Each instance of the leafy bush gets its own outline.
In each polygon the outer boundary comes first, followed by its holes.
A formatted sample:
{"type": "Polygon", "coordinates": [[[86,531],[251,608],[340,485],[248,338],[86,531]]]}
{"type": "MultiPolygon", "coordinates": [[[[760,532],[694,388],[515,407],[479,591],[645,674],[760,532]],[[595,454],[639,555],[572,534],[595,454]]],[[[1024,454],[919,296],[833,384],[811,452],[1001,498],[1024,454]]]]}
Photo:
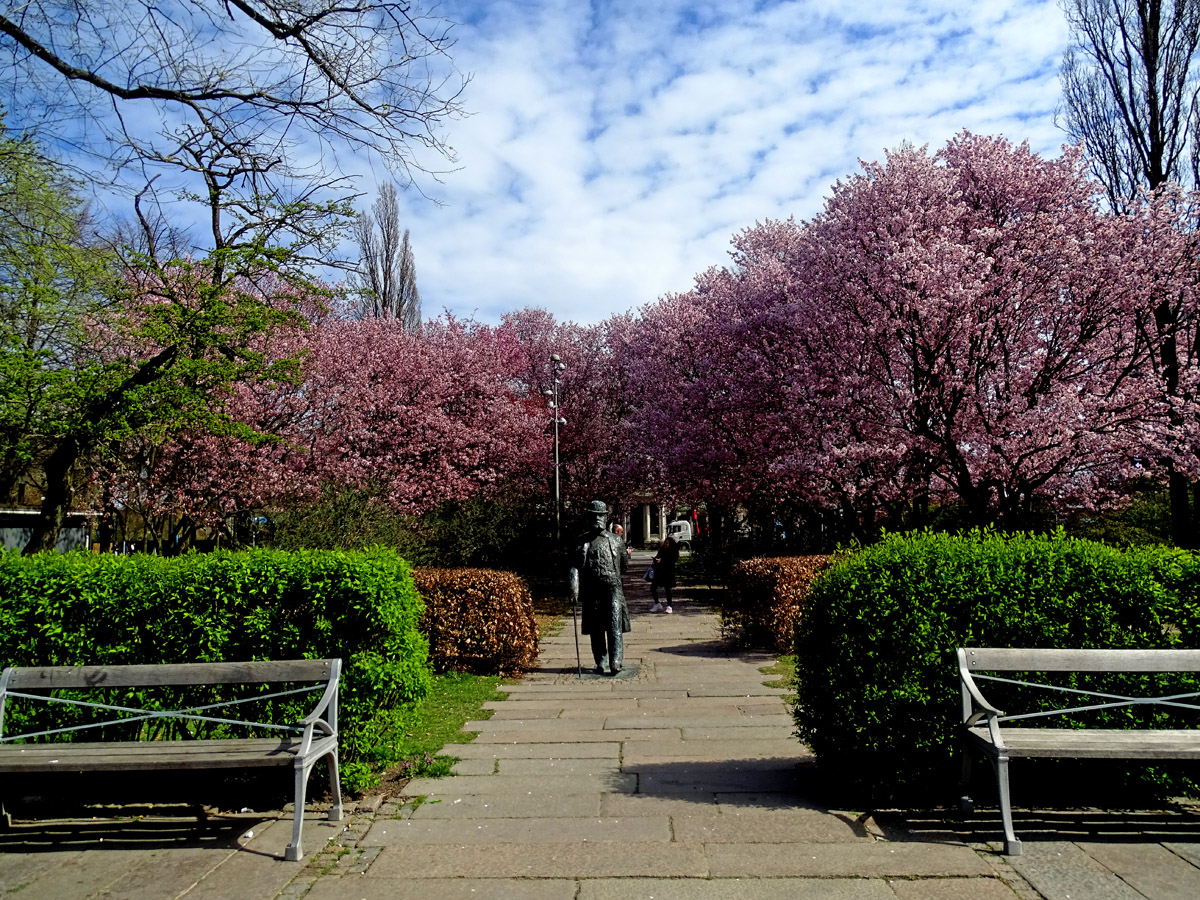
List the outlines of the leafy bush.
{"type": "Polygon", "coordinates": [[[137,555],[44,554],[28,558],[9,553],[0,558],[0,662],[4,665],[94,665],[341,657],[344,663],[340,694],[339,727],[343,780],[350,791],[372,784],[374,771],[395,761],[388,757],[388,736],[400,729],[430,685],[427,642],[416,626],[423,610],[406,562],[392,551],[338,552],[260,550],[254,552],[199,554],[171,558],[137,555]]]}
{"type": "MultiPolygon", "coordinates": [[[[1200,646],[1196,596],[1200,572],[1193,556],[1161,548],[1118,549],[1056,533],[1048,537],[1009,536],[977,531],[958,535],[925,533],[894,536],[841,560],[816,580],[796,637],[799,733],[834,777],[863,803],[930,804],[950,797],[959,773],[954,759],[961,707],[954,651],[957,646],[1096,648],[1159,648],[1200,646]]],[[[1196,721],[1141,707],[1085,721],[1120,728],[1151,717],[1158,727],[1193,727],[1196,721]]],[[[1045,692],[1013,691],[1000,708],[1046,708],[1045,692]]],[[[1147,676],[1107,677],[1119,690],[1147,676]]]]}
{"type": "Polygon", "coordinates": [[[813,581],[830,563],[830,556],[804,556],[800,557],[758,558],[740,561],[732,566],[721,608],[723,626],[737,630],[745,641],[757,644],[761,643],[781,653],[790,651],[794,640],[794,631],[813,581]]]}
{"type": "Polygon", "coordinates": [[[485,675],[518,673],[532,668],[537,658],[538,641],[532,596],[524,580],[511,573],[482,569],[416,569],[413,574],[417,589],[425,601],[426,610],[420,626],[429,639],[431,660],[436,671],[457,671],[485,675]]]}

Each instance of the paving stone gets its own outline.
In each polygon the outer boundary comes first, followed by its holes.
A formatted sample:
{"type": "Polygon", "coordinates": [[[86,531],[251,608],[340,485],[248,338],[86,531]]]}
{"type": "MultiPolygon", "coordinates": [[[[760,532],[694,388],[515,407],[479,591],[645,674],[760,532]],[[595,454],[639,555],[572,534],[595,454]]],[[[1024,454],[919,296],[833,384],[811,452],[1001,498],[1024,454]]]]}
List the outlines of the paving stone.
{"type": "Polygon", "coordinates": [[[553,695],[560,695],[566,697],[577,697],[583,694],[599,694],[612,693],[617,682],[578,682],[565,689],[562,685],[548,684],[539,684],[531,681],[527,678],[516,684],[506,685],[497,685],[497,690],[505,693],[514,698],[519,698],[529,695],[536,695],[546,697],[553,695]]]}
{"type": "Polygon", "coordinates": [[[563,759],[572,758],[619,759],[621,754],[621,742],[613,742],[512,744],[476,743],[461,745],[449,745],[443,749],[442,754],[457,756],[464,759],[563,759]]]}
{"type": "Polygon", "coordinates": [[[715,802],[715,795],[706,795],[699,793],[685,795],[652,797],[640,794],[606,794],[601,797],[601,815],[616,817],[649,816],[701,815],[720,811],[715,802]]]}
{"type": "MultiPolygon", "coordinates": [[[[207,874],[186,895],[187,900],[215,900],[273,898],[301,873],[303,862],[289,862],[282,857],[291,835],[291,821],[282,819],[255,830],[254,838],[244,841],[244,846],[207,874]]],[[[325,848],[332,839],[344,833],[342,825],[324,820],[310,821],[306,819],[303,835],[303,846],[306,860],[325,848]]]]}
{"type": "MultiPolygon", "coordinates": [[[[658,728],[632,729],[627,730],[581,729],[575,730],[559,728],[554,730],[510,730],[481,733],[475,740],[480,743],[558,743],[575,741],[580,743],[619,742],[629,740],[681,739],[680,729],[658,728]]],[[[778,732],[773,731],[771,736],[778,736],[778,732]]]]}
{"type": "Polygon", "coordinates": [[[553,844],[573,842],[616,841],[620,842],[643,841],[669,842],[673,837],[668,816],[651,817],[536,818],[484,819],[472,824],[454,820],[422,819],[376,823],[361,842],[362,846],[387,846],[401,844],[469,844],[492,843],[553,844]]]}
{"type": "Polygon", "coordinates": [[[600,730],[604,728],[605,720],[603,716],[593,716],[586,719],[576,719],[568,722],[560,719],[492,720],[474,720],[466,722],[462,728],[463,732],[518,732],[523,721],[528,723],[532,731],[551,733],[570,731],[600,730]]]}
{"type": "Polygon", "coordinates": [[[748,724],[701,728],[691,727],[681,729],[681,736],[684,741],[709,742],[722,741],[750,741],[791,739],[799,747],[804,746],[793,735],[794,725],[761,726],[753,723],[753,719],[742,719],[748,724]]]}
{"type": "Polygon", "coordinates": [[[1191,863],[1193,866],[1200,867],[1200,843],[1182,842],[1168,842],[1163,845],[1177,855],[1191,863]]]}
{"type": "Polygon", "coordinates": [[[629,843],[598,842],[583,844],[526,845],[518,851],[506,844],[408,845],[384,848],[368,872],[369,876],[381,878],[418,879],[451,877],[490,878],[708,877],[708,865],[703,850],[699,846],[665,842],[629,843]]]}
{"type": "MultiPolygon", "coordinates": [[[[998,878],[968,878],[934,879],[925,878],[914,880],[891,880],[889,886],[899,900],[1017,900],[1017,894],[998,878]]],[[[1078,900],[1088,900],[1088,898],[1078,898],[1078,900]]]]}
{"type": "Polygon", "coordinates": [[[638,791],[643,794],[654,795],[696,791],[707,792],[725,791],[752,792],[783,792],[795,790],[799,783],[795,764],[789,761],[767,759],[706,762],[675,762],[659,764],[645,764],[634,767],[626,766],[626,770],[638,774],[638,791]]]}
{"type": "Polygon", "coordinates": [[[496,770],[497,760],[489,758],[480,758],[478,759],[466,759],[456,762],[451,769],[451,773],[455,775],[485,775],[494,774],[496,770]]]}
{"type": "Polygon", "coordinates": [[[531,795],[612,792],[632,792],[637,790],[638,780],[635,775],[612,773],[601,774],[557,775],[550,774],[534,775],[470,775],[412,779],[405,788],[406,794],[454,797],[472,794],[527,794],[531,795]]]}
{"type": "Polygon", "coordinates": [[[424,799],[414,810],[410,807],[400,814],[403,819],[448,819],[542,817],[551,814],[574,817],[601,815],[601,793],[556,795],[542,792],[537,794],[489,795],[465,795],[461,797],[424,799]]]}
{"type": "Polygon", "coordinates": [[[0,898],[14,895],[53,869],[61,866],[70,865],[85,851],[68,849],[53,852],[21,851],[12,851],[0,852],[0,898]]]}
{"type": "Polygon", "coordinates": [[[797,809],[824,809],[822,805],[805,794],[794,791],[772,792],[758,792],[718,791],[713,793],[715,800],[722,812],[740,813],[753,810],[766,811],[775,811],[797,809]]]}
{"type": "Polygon", "coordinates": [[[645,741],[628,745],[622,758],[628,764],[650,763],[676,761],[713,761],[755,759],[798,759],[811,757],[811,752],[794,738],[790,739],[777,738],[773,740],[743,741],[645,741]]]}
{"type": "Polygon", "coordinates": [[[1200,869],[1158,844],[1093,842],[1079,844],[1083,851],[1109,869],[1149,900],[1195,900],[1200,897],[1200,869]]]}
{"type": "Polygon", "coordinates": [[[182,895],[238,851],[229,849],[173,847],[149,849],[137,853],[128,871],[96,896],[100,900],[160,900],[165,897],[173,898],[182,895]]]}
{"type": "MultiPolygon", "coordinates": [[[[1,896],[32,900],[84,900],[104,891],[127,874],[137,865],[140,852],[135,850],[89,850],[79,853],[73,853],[16,890],[8,891],[1,896]]],[[[8,856],[0,857],[0,872],[8,856]]]]}
{"type": "Polygon", "coordinates": [[[1006,861],[1047,900],[1062,900],[1084,898],[1088,900],[1146,900],[1141,894],[1073,843],[1061,842],[1023,841],[1022,845],[1023,855],[1006,857],[1006,861]]]}
{"type": "Polygon", "coordinates": [[[749,710],[749,714],[778,714],[784,706],[777,698],[768,696],[759,698],[707,697],[664,698],[650,697],[637,700],[637,709],[679,715],[723,714],[737,717],[743,715],[743,709],[749,710]]]}
{"type": "Polygon", "coordinates": [[[367,875],[346,876],[339,878],[321,878],[304,897],[304,900],[575,900],[579,888],[574,880],[562,879],[476,879],[456,878],[415,880],[373,877],[368,870],[367,875]]]}
{"type": "Polygon", "coordinates": [[[739,813],[681,814],[672,816],[673,833],[677,841],[688,843],[829,843],[873,839],[849,817],[843,817],[820,810],[796,810],[753,813],[739,813]]]}
{"type": "Polygon", "coordinates": [[[498,774],[507,775],[541,776],[545,775],[582,774],[612,776],[622,775],[622,763],[614,758],[569,758],[553,759],[539,758],[537,759],[500,759],[498,774]]]}
{"type": "Polygon", "coordinates": [[[492,720],[497,714],[523,710],[562,711],[566,709],[579,710],[591,710],[593,715],[604,712],[619,712],[638,708],[640,702],[635,698],[595,698],[585,699],[576,696],[568,698],[536,699],[528,699],[514,696],[504,700],[486,702],[483,707],[493,710],[492,720]]]}
{"type": "Polygon", "coordinates": [[[825,844],[820,843],[768,844],[705,844],[713,877],[792,877],[987,876],[992,872],[975,852],[966,847],[935,844],[864,842],[825,844]]]}
{"type": "MultiPolygon", "coordinates": [[[[561,705],[550,707],[517,708],[499,709],[494,710],[492,716],[486,721],[490,723],[505,722],[513,720],[556,720],[562,717],[563,709],[561,705]]],[[[590,712],[586,715],[590,718],[594,718],[596,712],[590,712]]]]}
{"type": "Polygon", "coordinates": [[[884,879],[841,878],[837,879],[797,879],[791,878],[769,879],[647,879],[597,879],[582,881],[578,900],[895,900],[895,895],[884,879]]]}
{"type": "Polygon", "coordinates": [[[696,697],[741,696],[786,696],[790,691],[785,689],[762,686],[754,687],[747,687],[744,691],[738,686],[731,686],[717,684],[689,688],[689,696],[696,697]]]}
{"type": "Polygon", "coordinates": [[[706,729],[742,726],[757,728],[776,727],[783,729],[790,729],[796,727],[790,716],[780,715],[740,716],[736,717],[707,715],[693,716],[661,715],[647,713],[636,716],[614,716],[607,719],[604,724],[605,730],[654,728],[706,729]]]}

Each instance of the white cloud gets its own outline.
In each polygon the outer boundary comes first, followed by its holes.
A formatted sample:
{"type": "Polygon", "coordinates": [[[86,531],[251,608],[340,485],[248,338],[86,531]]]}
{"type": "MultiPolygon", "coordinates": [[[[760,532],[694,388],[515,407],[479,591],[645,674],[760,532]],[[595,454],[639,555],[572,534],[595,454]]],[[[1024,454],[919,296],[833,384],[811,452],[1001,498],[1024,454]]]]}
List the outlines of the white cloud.
{"type": "Polygon", "coordinates": [[[426,313],[447,309],[493,322],[506,311],[528,305],[541,305],[562,319],[590,322],[639,306],[668,291],[687,290],[695,274],[725,260],[730,236],[761,218],[815,215],[834,181],[906,140],[935,147],[963,128],[1028,141],[1039,152],[1056,154],[1064,138],[1051,119],[1059,96],[1057,70],[1067,31],[1057,4],[1046,2],[958,3],[951,0],[788,2],[714,0],[710,3],[548,0],[502,3],[449,0],[439,12],[458,21],[455,63],[474,76],[465,100],[473,115],[453,126],[451,136],[463,168],[427,190],[445,203],[440,208],[410,192],[407,213],[426,313]]]}

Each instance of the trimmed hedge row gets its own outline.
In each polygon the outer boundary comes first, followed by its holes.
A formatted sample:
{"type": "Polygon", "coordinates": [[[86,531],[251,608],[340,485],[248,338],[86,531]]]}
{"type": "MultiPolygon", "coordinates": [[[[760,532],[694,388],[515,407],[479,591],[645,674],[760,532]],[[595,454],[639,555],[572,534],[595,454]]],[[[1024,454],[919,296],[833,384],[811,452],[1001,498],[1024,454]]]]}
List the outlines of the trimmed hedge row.
{"type": "MultiPolygon", "coordinates": [[[[1162,548],[1119,549],[1057,533],[1047,537],[976,532],[960,535],[924,533],[895,536],[840,560],[815,582],[795,642],[800,703],[795,714],[799,735],[811,747],[824,769],[862,803],[931,805],[950,800],[957,785],[956,736],[962,713],[954,651],[959,646],[1098,648],[1200,648],[1200,564],[1191,554],[1162,548]]],[[[1152,720],[1158,727],[1196,727],[1197,719],[1139,707],[1085,720],[1094,726],[1121,727],[1152,720]]],[[[988,687],[1002,708],[1047,708],[1056,704],[1043,693],[1015,687],[1006,699],[988,687]]],[[[1104,676],[1091,685],[1118,691],[1146,676],[1104,676]]],[[[1162,790],[1191,790],[1189,785],[1154,769],[1148,775],[1162,790]]],[[[1183,677],[1179,689],[1200,690],[1200,679],[1183,677]]]]}
{"type": "Polygon", "coordinates": [[[508,572],[484,569],[416,569],[413,573],[415,584],[426,605],[420,628],[429,637],[431,662],[437,672],[455,671],[486,675],[514,675],[533,668],[538,654],[538,638],[532,596],[524,580],[508,572]]]}
{"type": "Polygon", "coordinates": [[[744,640],[767,646],[781,653],[790,652],[794,641],[794,632],[813,582],[830,563],[831,556],[805,556],[801,557],[757,558],[739,561],[732,567],[721,608],[723,626],[737,631],[744,640]]]}
{"type": "Polygon", "coordinates": [[[423,609],[406,562],[392,551],[378,550],[358,552],[257,550],[252,552],[199,554],[170,558],[141,555],[42,554],[26,559],[14,553],[0,555],[0,665],[92,665],[342,657],[344,664],[339,717],[343,781],[350,791],[371,785],[374,772],[396,762],[390,749],[394,735],[401,733],[412,708],[429,690],[428,642],[417,627],[423,609]]]}

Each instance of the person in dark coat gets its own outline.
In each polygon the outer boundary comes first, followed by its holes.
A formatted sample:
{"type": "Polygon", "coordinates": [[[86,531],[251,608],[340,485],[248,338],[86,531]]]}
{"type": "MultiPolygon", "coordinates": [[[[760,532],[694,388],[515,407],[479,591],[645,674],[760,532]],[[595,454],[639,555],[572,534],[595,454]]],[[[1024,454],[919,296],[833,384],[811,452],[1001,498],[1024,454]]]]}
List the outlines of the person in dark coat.
{"type": "Polygon", "coordinates": [[[623,661],[623,634],[632,630],[622,587],[622,575],[626,570],[628,561],[623,540],[605,528],[608,507],[601,501],[594,501],[590,507],[591,527],[578,537],[569,574],[572,596],[581,603],[581,632],[589,636],[597,673],[619,674],[623,661]]]}
{"type": "Polygon", "coordinates": [[[668,614],[672,613],[672,590],[675,585],[675,569],[680,553],[678,546],[674,539],[668,536],[662,543],[658,553],[652,563],[654,571],[651,583],[651,591],[654,602],[649,612],[664,612],[668,614]],[[665,607],[659,600],[659,588],[664,589],[665,607]]]}

